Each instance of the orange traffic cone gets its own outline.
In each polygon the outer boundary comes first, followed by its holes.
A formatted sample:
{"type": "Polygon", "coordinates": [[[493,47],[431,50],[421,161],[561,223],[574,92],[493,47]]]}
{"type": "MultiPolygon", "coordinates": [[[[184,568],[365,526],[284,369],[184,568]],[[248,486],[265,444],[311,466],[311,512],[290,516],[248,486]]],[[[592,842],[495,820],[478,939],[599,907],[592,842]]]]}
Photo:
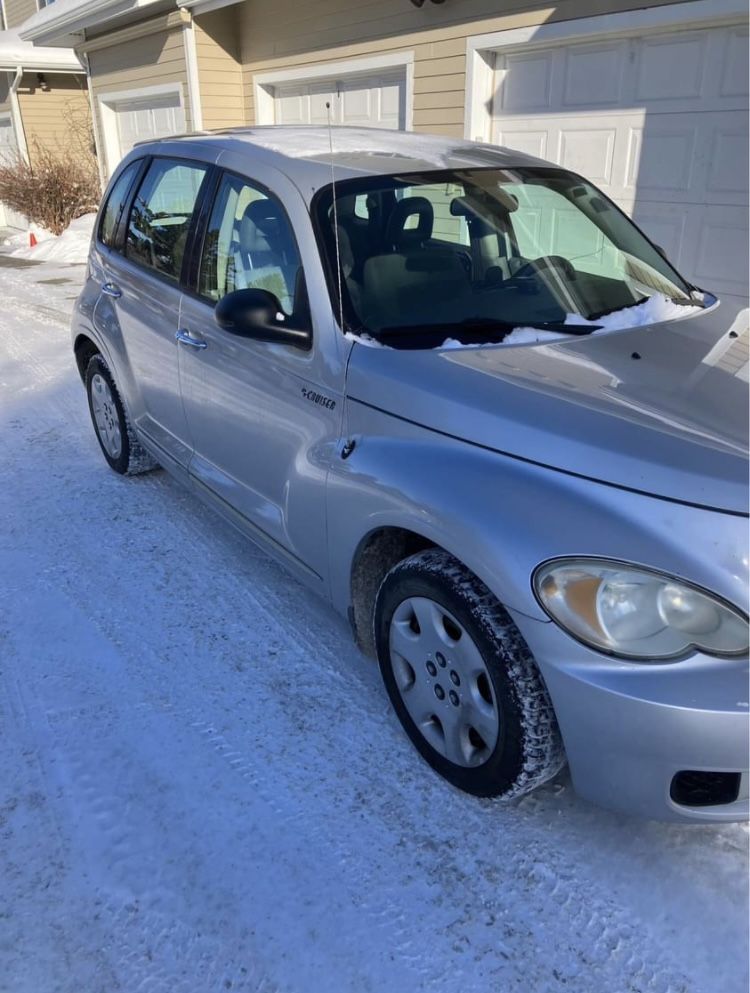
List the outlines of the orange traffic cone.
{"type": "Polygon", "coordinates": [[[36,246],[38,244],[37,239],[34,233],[30,231],[29,237],[30,247],[32,248],[36,246]]]}

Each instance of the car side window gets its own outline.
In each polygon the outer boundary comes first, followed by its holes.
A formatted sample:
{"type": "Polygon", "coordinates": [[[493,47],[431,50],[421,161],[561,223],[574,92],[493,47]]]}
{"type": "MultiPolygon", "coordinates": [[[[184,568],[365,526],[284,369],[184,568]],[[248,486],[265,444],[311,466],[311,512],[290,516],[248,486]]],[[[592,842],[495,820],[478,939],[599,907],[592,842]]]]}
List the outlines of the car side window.
{"type": "Polygon", "coordinates": [[[113,247],[118,225],[133,182],[143,160],[138,160],[126,166],[114,184],[107,199],[101,218],[99,230],[99,240],[109,247],[113,247]]]}
{"type": "Polygon", "coordinates": [[[249,288],[263,289],[275,294],[283,310],[287,315],[293,314],[295,294],[301,263],[292,228],[284,209],[277,199],[243,179],[226,173],[219,186],[205,237],[199,280],[199,294],[215,302],[234,290],[249,288]]]}
{"type": "Polygon", "coordinates": [[[135,198],[129,217],[125,249],[126,257],[175,281],[179,280],[191,219],[208,166],[182,160],[154,159],[148,169],[135,198]]]}

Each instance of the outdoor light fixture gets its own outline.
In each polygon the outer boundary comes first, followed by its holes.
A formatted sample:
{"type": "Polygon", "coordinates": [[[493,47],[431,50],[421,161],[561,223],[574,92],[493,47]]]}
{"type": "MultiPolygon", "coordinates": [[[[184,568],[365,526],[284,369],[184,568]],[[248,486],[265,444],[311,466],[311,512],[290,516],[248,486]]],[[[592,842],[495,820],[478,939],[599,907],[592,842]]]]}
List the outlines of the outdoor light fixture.
{"type": "Polygon", "coordinates": [[[40,89],[45,92],[48,92],[50,88],[45,76],[43,73],[37,73],[37,83],[40,89]]]}

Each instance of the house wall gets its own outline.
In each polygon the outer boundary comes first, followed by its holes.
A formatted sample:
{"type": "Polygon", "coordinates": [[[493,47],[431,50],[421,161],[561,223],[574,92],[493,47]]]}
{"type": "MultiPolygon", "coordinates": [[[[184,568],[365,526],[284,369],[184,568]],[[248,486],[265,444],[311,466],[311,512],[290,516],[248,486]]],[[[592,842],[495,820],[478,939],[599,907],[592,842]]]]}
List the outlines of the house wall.
{"type": "Polygon", "coordinates": [[[131,91],[171,83],[182,83],[188,129],[192,123],[183,34],[183,22],[178,12],[161,17],[149,19],[129,28],[88,37],[78,50],[88,56],[91,75],[91,87],[98,113],[98,97],[105,94],[131,91]]]}
{"type": "MultiPolygon", "coordinates": [[[[414,52],[414,82],[413,129],[458,137],[463,137],[466,73],[466,39],[470,35],[643,7],[645,0],[560,0],[556,6],[535,4],[520,0],[465,0],[438,5],[427,4],[419,10],[405,0],[363,0],[355,5],[348,0],[316,0],[302,5],[298,0],[274,0],[273,4],[250,1],[238,6],[241,52],[243,65],[246,122],[255,123],[253,74],[260,72],[317,65],[322,62],[409,50],[414,52]]],[[[649,7],[675,0],[649,0],[649,7]]]]}
{"type": "Polygon", "coordinates": [[[37,10],[36,0],[4,0],[3,4],[7,21],[6,28],[11,29],[17,27],[34,14],[37,10]]]}
{"type": "Polygon", "coordinates": [[[33,166],[36,145],[52,148],[75,148],[75,141],[79,142],[82,153],[86,140],[86,125],[90,116],[84,75],[44,73],[46,84],[44,89],[39,85],[37,72],[24,74],[18,92],[18,101],[31,163],[33,166]]]}
{"type": "Polygon", "coordinates": [[[245,123],[245,107],[239,31],[239,7],[231,7],[196,17],[194,24],[200,95],[203,118],[203,127],[207,129],[237,126],[245,123]]]}

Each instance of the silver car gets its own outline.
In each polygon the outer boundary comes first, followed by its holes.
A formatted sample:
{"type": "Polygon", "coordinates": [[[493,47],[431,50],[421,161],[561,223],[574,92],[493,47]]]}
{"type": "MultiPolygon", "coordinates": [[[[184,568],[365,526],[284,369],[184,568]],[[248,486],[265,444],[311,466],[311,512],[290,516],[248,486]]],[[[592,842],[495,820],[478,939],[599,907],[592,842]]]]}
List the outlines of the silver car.
{"type": "Polygon", "coordinates": [[[128,475],[161,465],[347,616],[359,647],[378,659],[387,692],[403,728],[425,760],[454,786],[478,796],[514,798],[552,778],[567,761],[576,791],[599,804],[648,817],[686,821],[728,821],[748,814],[748,601],[746,332],[726,305],[690,284],[614,204],[583,177],[516,152],[455,140],[369,130],[256,128],[164,140],[138,146],[119,165],[103,201],[73,322],[73,344],[101,451],[113,470],[128,475]]]}

